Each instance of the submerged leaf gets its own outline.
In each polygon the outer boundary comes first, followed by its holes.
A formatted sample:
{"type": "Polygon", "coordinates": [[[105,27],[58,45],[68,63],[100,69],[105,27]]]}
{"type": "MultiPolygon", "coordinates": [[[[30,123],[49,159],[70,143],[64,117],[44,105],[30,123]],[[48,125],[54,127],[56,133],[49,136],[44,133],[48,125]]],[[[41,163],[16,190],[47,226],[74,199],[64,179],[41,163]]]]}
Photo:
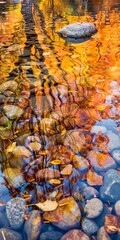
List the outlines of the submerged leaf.
{"type": "Polygon", "coordinates": [[[73,165],[69,164],[66,166],[65,167],[61,172],[62,175],[71,175],[72,171],[72,166],[73,165]]]}
{"type": "Polygon", "coordinates": [[[44,211],[51,211],[55,210],[58,206],[58,203],[56,201],[46,200],[46,201],[42,203],[43,202],[40,202],[36,204],[31,204],[28,206],[35,205],[36,206],[40,209],[44,211]]]}

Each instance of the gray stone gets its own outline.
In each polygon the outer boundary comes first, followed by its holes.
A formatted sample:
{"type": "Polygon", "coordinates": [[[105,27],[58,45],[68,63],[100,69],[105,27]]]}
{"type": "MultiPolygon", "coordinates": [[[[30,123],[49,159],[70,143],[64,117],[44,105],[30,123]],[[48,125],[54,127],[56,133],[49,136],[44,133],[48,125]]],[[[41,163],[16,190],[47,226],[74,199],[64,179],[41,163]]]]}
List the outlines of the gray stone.
{"type": "Polygon", "coordinates": [[[43,233],[40,235],[40,236],[39,240],[60,240],[63,235],[63,233],[56,231],[50,231],[52,232],[48,231],[43,233]]]}
{"type": "Polygon", "coordinates": [[[104,227],[101,227],[98,232],[97,235],[97,240],[111,240],[111,239],[106,231],[104,227]]]}
{"type": "Polygon", "coordinates": [[[0,231],[0,240],[6,239],[7,240],[22,240],[22,236],[17,232],[9,229],[10,228],[1,228],[0,231]]]}
{"type": "Polygon", "coordinates": [[[58,34],[63,37],[77,38],[91,37],[93,34],[97,32],[97,29],[95,25],[96,24],[84,22],[83,23],[79,22],[77,23],[70,24],[65,27],[62,29],[58,31],[58,34]]]}
{"type": "Polygon", "coordinates": [[[95,223],[96,222],[90,219],[85,218],[82,222],[82,228],[85,233],[89,235],[95,234],[99,229],[98,225],[95,223]]]}
{"type": "Polygon", "coordinates": [[[6,210],[7,218],[8,218],[10,225],[13,229],[19,229],[22,225],[24,221],[24,216],[26,209],[26,204],[24,199],[16,197],[16,198],[11,199],[8,203],[7,201],[6,210]]]}
{"type": "Polygon", "coordinates": [[[34,211],[31,211],[29,220],[25,222],[24,229],[25,233],[27,237],[27,239],[32,240],[36,240],[40,233],[41,229],[41,219],[40,212],[36,210],[32,210],[34,211]]]}
{"type": "Polygon", "coordinates": [[[120,217],[120,200],[119,200],[115,203],[114,208],[116,215],[120,217]]]}
{"type": "Polygon", "coordinates": [[[101,213],[103,209],[103,204],[101,200],[97,198],[91,198],[93,199],[89,200],[85,206],[85,209],[86,217],[90,218],[94,218],[99,216],[101,213]]]}
{"type": "Polygon", "coordinates": [[[116,148],[120,147],[120,140],[119,136],[115,134],[112,132],[111,132],[107,134],[108,140],[109,138],[108,147],[110,151],[111,151],[116,148]]]}
{"type": "Polygon", "coordinates": [[[114,203],[119,200],[120,200],[120,190],[119,192],[120,186],[120,175],[116,170],[112,169],[109,170],[105,173],[103,186],[101,186],[100,191],[100,197],[102,201],[106,202],[110,201],[110,203],[114,203]]]}
{"type": "Polygon", "coordinates": [[[116,149],[114,150],[113,150],[111,154],[114,159],[119,166],[120,164],[120,149],[116,149]]]}

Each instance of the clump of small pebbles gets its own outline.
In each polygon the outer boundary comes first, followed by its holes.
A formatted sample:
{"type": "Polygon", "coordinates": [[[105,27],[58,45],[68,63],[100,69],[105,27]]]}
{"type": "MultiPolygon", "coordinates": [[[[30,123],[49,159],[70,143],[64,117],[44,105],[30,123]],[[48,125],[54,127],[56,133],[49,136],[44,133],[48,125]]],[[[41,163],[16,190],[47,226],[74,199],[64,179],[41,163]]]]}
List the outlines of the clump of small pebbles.
{"type": "Polygon", "coordinates": [[[12,228],[17,230],[18,228],[19,230],[22,225],[24,221],[24,217],[26,209],[26,204],[24,199],[16,197],[17,198],[14,198],[7,202],[6,209],[7,218],[8,218],[10,225],[12,228]]]}

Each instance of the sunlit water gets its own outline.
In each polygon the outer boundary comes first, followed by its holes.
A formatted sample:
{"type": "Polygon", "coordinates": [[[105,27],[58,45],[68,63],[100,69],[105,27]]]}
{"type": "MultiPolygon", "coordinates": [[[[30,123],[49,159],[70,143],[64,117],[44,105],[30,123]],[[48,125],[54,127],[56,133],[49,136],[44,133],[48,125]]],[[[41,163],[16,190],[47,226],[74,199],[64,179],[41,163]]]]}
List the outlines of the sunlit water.
{"type": "MultiPolygon", "coordinates": [[[[61,198],[72,195],[74,195],[73,186],[82,178],[87,182],[87,175],[88,169],[79,174],[78,167],[71,163],[73,158],[77,155],[89,159],[89,152],[93,150],[106,154],[110,154],[115,149],[120,149],[120,144],[109,147],[109,134],[115,134],[119,139],[120,127],[120,53],[119,49],[120,45],[120,5],[118,0],[110,1],[79,1],[44,0],[42,1],[0,1],[0,112],[0,151],[1,171],[0,175],[4,177],[11,196],[6,194],[0,193],[0,201],[6,203],[11,197],[32,195],[27,203],[39,202],[48,199],[56,199],[59,192],[61,198]],[[70,43],[59,37],[57,31],[70,23],[75,22],[92,22],[96,24],[98,31],[92,38],[82,43],[70,43]],[[48,175],[37,176],[37,171],[48,168],[48,175]],[[56,175],[64,169],[67,164],[70,164],[67,174],[56,175]],[[94,125],[104,127],[102,130],[95,132],[92,130],[94,125]],[[55,174],[49,171],[55,169],[55,174]],[[57,162],[51,163],[54,160],[60,160],[57,162]],[[52,178],[54,183],[49,183],[52,178]],[[54,179],[59,179],[56,183],[54,179]],[[72,166],[72,172],[69,171],[72,166]]],[[[88,165],[91,170],[91,165],[88,165]]]]}

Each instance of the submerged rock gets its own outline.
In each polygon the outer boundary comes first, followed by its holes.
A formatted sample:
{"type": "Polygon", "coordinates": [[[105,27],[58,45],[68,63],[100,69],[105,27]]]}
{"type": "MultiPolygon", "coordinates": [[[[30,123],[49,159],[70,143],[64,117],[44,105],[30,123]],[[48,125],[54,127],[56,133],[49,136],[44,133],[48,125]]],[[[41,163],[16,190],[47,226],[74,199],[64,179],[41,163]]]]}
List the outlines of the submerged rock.
{"type": "Polygon", "coordinates": [[[32,240],[38,239],[36,238],[39,236],[41,228],[41,219],[40,212],[36,210],[32,210],[34,211],[31,211],[31,214],[29,220],[25,222],[25,227],[24,225],[25,232],[27,236],[27,239],[32,240]]]}
{"type": "Polygon", "coordinates": [[[82,228],[85,233],[89,235],[95,234],[99,229],[99,228],[95,221],[94,221],[90,219],[85,218],[82,222],[82,228]]]}
{"type": "Polygon", "coordinates": [[[63,240],[69,240],[67,239],[72,240],[90,240],[90,237],[85,234],[85,233],[80,230],[75,229],[73,230],[72,230],[63,235],[64,236],[60,239],[63,240]]]}
{"type": "Polygon", "coordinates": [[[59,228],[64,230],[68,230],[72,228],[77,227],[80,225],[81,213],[78,205],[74,199],[75,198],[70,197],[69,199],[68,197],[68,204],[64,205],[66,206],[57,207],[60,208],[62,211],[62,220],[58,222],[53,223],[55,226],[59,228]]]}
{"type": "Polygon", "coordinates": [[[68,41],[72,41],[74,43],[80,42],[84,41],[84,38],[86,41],[88,37],[88,40],[91,36],[97,32],[97,29],[95,25],[96,24],[84,22],[83,23],[79,22],[71,24],[70,24],[65,27],[57,32],[59,35],[67,40],[68,37],[68,41]],[[78,40],[79,38],[79,42],[78,40]]]}
{"type": "Polygon", "coordinates": [[[111,169],[107,171],[104,177],[104,183],[102,187],[101,185],[100,192],[100,196],[101,200],[105,202],[110,201],[110,203],[114,203],[119,200],[120,200],[120,190],[119,192],[120,184],[120,177],[119,173],[115,170],[113,169],[111,169]]]}
{"type": "Polygon", "coordinates": [[[9,229],[7,228],[1,228],[0,231],[0,240],[6,239],[7,240],[22,240],[22,236],[17,232],[9,229]]]}
{"type": "Polygon", "coordinates": [[[111,239],[106,231],[104,227],[101,227],[98,232],[97,235],[97,240],[110,240],[111,239]]]}
{"type": "Polygon", "coordinates": [[[103,209],[103,204],[101,200],[97,198],[92,198],[94,199],[89,200],[85,206],[86,217],[87,216],[89,218],[93,218],[98,217],[101,213],[103,209]]]}
{"type": "Polygon", "coordinates": [[[7,201],[6,210],[7,218],[8,218],[10,225],[13,229],[19,229],[22,225],[24,221],[24,216],[26,209],[26,204],[24,199],[16,197],[16,198],[11,199],[8,203],[7,201]]]}
{"type": "Polygon", "coordinates": [[[39,240],[60,240],[63,235],[61,232],[55,231],[46,231],[48,232],[43,232],[40,236],[39,240]]]}

